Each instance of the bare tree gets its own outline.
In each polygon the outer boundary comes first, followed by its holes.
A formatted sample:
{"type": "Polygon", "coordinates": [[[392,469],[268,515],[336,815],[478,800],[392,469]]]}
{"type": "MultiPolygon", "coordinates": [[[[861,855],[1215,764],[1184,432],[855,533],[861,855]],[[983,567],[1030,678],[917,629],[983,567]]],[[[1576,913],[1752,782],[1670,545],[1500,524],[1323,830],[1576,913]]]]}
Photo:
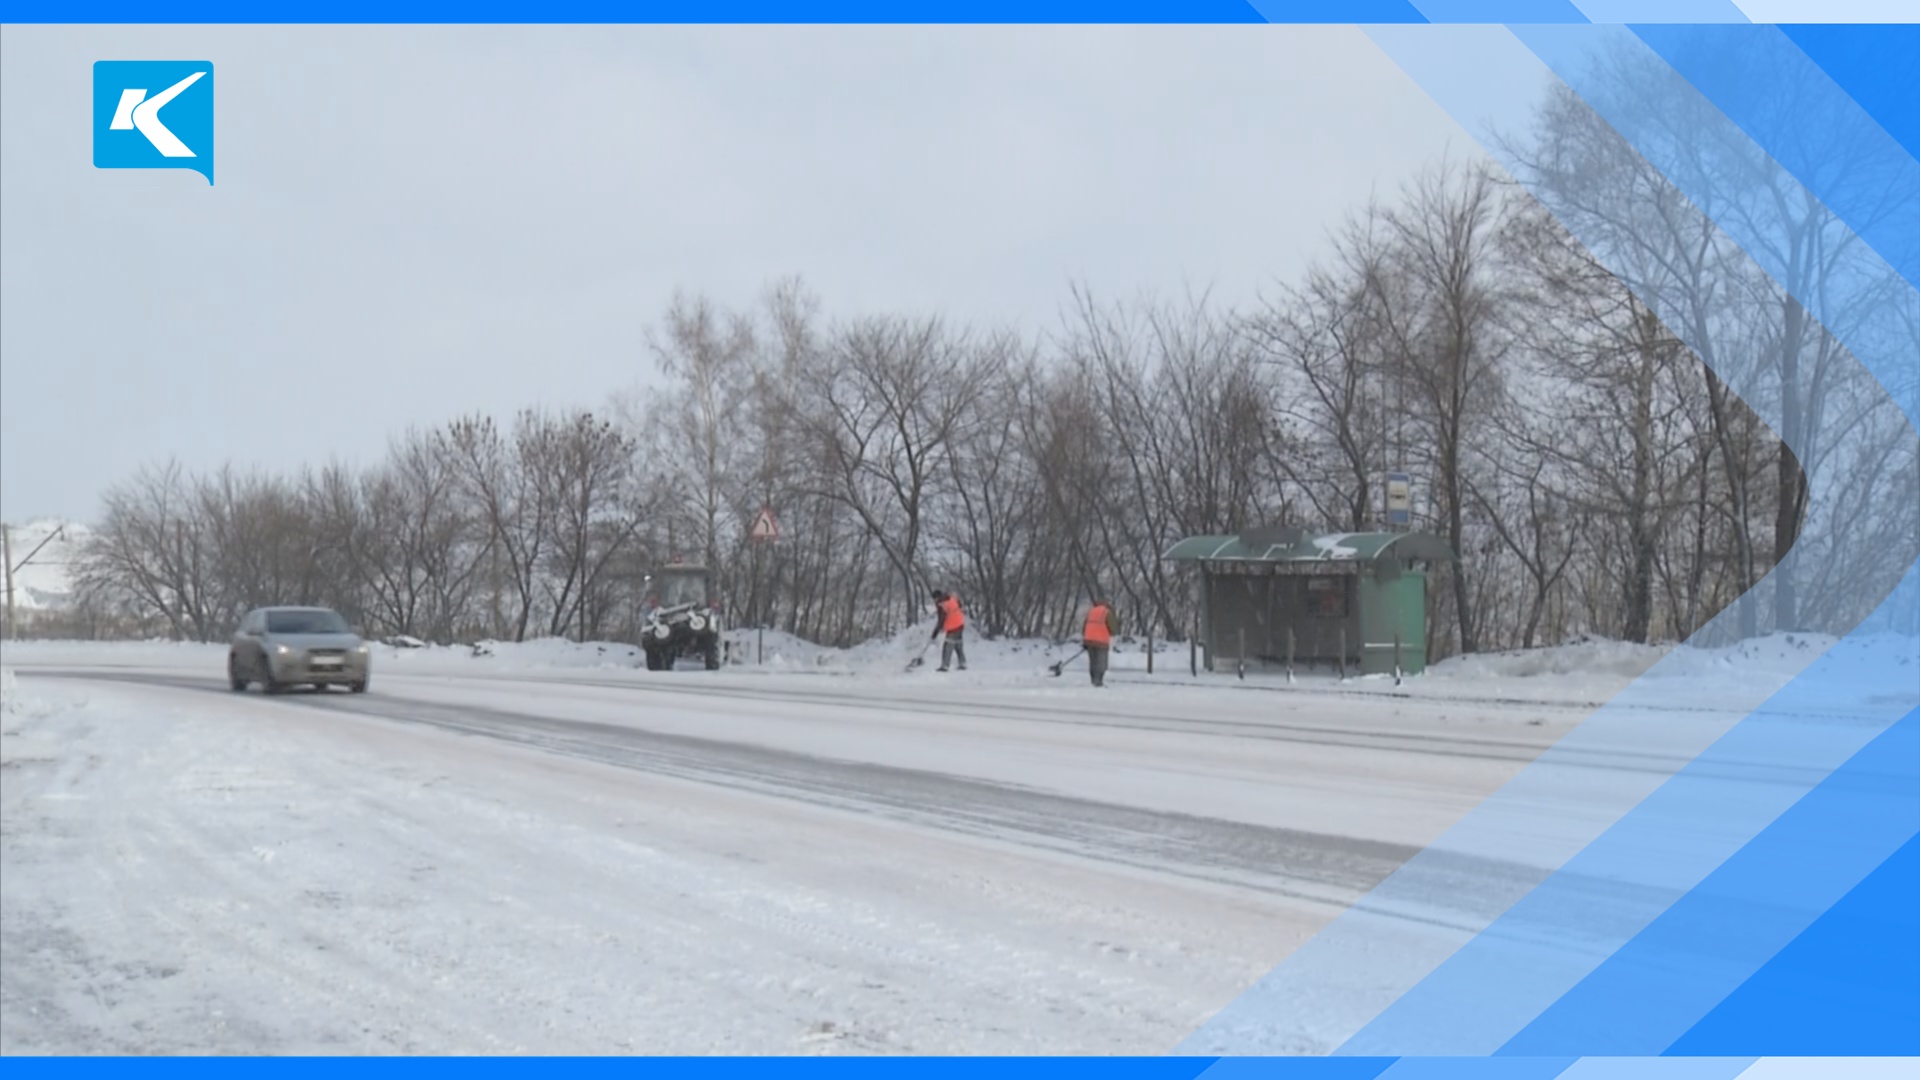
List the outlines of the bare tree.
{"type": "Polygon", "coordinates": [[[572,624],[584,640],[592,631],[587,601],[609,564],[634,539],[646,509],[633,482],[635,444],[609,420],[583,411],[558,422],[550,434],[541,440],[547,479],[553,496],[552,531],[549,547],[553,560],[546,582],[550,614],[549,633],[561,637],[572,624]]]}
{"type": "Polygon", "coordinates": [[[1672,523],[1690,504],[1693,471],[1706,467],[1708,447],[1689,431],[1688,406],[1698,395],[1700,364],[1642,303],[1534,203],[1512,217],[1505,241],[1521,285],[1516,288],[1514,319],[1524,354],[1509,393],[1515,419],[1505,430],[1521,460],[1553,461],[1566,478],[1564,493],[1598,527],[1623,529],[1625,601],[1619,632],[1627,641],[1646,642],[1652,633],[1660,554],[1672,523]]]}
{"type": "MultiPolygon", "coordinates": [[[[1371,278],[1370,290],[1391,349],[1392,378],[1417,405],[1429,453],[1442,533],[1457,553],[1467,550],[1468,459],[1478,420],[1488,414],[1501,392],[1500,370],[1509,346],[1494,272],[1503,206],[1496,180],[1485,164],[1460,169],[1445,163],[1410,183],[1403,205],[1385,215],[1392,240],[1389,261],[1371,278]]],[[[1478,648],[1469,565],[1455,565],[1449,570],[1460,650],[1469,653],[1478,648]]]]}
{"type": "Polygon", "coordinates": [[[79,560],[78,583],[95,594],[121,592],[162,617],[176,640],[210,641],[216,633],[214,564],[206,549],[191,484],[176,461],[170,461],[160,467],[140,469],[128,482],[110,488],[103,496],[105,516],[79,560]]]}
{"type": "Polygon", "coordinates": [[[499,557],[498,574],[512,590],[513,607],[508,618],[514,640],[526,640],[540,597],[540,579],[554,527],[559,493],[551,485],[560,451],[558,430],[549,415],[535,409],[520,412],[511,440],[502,434],[491,418],[469,417],[453,422],[446,435],[459,466],[464,490],[485,516],[491,536],[491,552],[499,557]]]}
{"type": "Polygon", "coordinates": [[[975,406],[1005,355],[1003,349],[973,349],[964,337],[950,333],[940,320],[867,318],[842,327],[810,361],[797,412],[824,453],[831,483],[813,486],[813,493],[836,501],[854,513],[890,563],[899,587],[900,609],[909,616],[920,609],[926,571],[920,560],[928,506],[946,476],[946,456],[968,435],[968,425],[982,422],[975,406]]]}
{"type": "Polygon", "coordinates": [[[1359,532],[1376,520],[1373,480],[1392,464],[1385,459],[1386,359],[1372,285],[1385,271],[1380,209],[1376,204],[1335,238],[1336,258],[1333,267],[1313,267],[1301,287],[1289,288],[1245,322],[1259,356],[1276,371],[1281,415],[1297,436],[1283,453],[1271,455],[1279,475],[1302,495],[1320,520],[1359,532]]]}
{"type": "Polygon", "coordinates": [[[658,396],[647,411],[650,467],[662,472],[674,522],[699,549],[705,563],[725,576],[746,524],[739,518],[755,466],[748,398],[754,392],[758,346],[754,324],[747,315],[722,315],[708,299],[676,296],[665,317],[663,330],[648,336],[660,372],[679,384],[674,392],[658,396]]]}

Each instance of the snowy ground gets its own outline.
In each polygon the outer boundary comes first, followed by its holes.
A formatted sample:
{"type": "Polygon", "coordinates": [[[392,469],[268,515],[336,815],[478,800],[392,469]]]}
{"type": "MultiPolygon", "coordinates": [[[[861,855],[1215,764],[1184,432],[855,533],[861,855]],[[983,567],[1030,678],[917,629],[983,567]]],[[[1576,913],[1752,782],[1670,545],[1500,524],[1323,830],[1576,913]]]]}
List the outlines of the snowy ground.
{"type": "MultiPolygon", "coordinates": [[[[0,752],[0,1053],[1163,1053],[1587,714],[1658,653],[1585,645],[1588,656],[1483,658],[1415,680],[1283,681],[1188,676],[1184,655],[1120,654],[1106,691],[1045,669],[1070,650],[976,643],[967,673],[900,670],[921,643],[902,639],[839,655],[780,640],[765,666],[646,673],[621,646],[534,645],[380,650],[371,694],[233,695],[224,684],[220,646],[8,643],[0,752]]],[[[1727,668],[1746,683],[1790,668],[1769,654],[1727,668]]],[[[1594,769],[1641,768],[1635,747],[1594,752],[1594,769]]],[[[1488,880],[1524,870],[1488,863],[1461,872],[1488,880]]]]}

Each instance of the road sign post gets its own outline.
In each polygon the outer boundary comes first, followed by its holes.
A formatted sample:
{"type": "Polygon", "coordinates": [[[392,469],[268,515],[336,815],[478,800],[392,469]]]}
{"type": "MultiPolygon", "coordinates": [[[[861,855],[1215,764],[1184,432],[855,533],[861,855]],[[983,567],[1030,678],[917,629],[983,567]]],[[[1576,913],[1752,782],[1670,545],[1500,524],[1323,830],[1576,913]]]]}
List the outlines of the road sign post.
{"type": "Polygon", "coordinates": [[[749,540],[755,546],[756,582],[756,596],[761,610],[756,613],[756,663],[764,667],[764,631],[769,607],[765,593],[764,561],[761,555],[762,550],[779,539],[779,528],[770,507],[764,505],[749,531],[749,540]]]}

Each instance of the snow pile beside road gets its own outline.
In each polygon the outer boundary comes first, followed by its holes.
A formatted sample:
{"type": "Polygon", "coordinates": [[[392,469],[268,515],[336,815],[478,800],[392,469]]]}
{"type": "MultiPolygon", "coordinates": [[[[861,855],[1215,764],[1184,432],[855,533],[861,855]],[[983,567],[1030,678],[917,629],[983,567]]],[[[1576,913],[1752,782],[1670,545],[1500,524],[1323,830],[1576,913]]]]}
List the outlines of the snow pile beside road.
{"type": "MultiPolygon", "coordinates": [[[[1555,646],[1447,658],[1396,685],[1391,675],[1339,679],[1325,668],[1300,671],[1291,685],[1279,671],[1249,672],[1243,682],[1231,671],[1189,673],[1188,643],[1156,642],[1155,674],[1146,677],[1145,639],[1123,637],[1116,641],[1109,668],[1125,683],[1265,690],[1299,689],[1451,700],[1488,697],[1594,707],[1636,685],[1671,704],[1713,708],[1725,694],[1744,701],[1757,692],[1771,694],[1837,643],[1830,637],[1785,632],[1717,648],[1647,645],[1594,637],[1555,646]]],[[[471,674],[554,673],[600,671],[647,679],[641,650],[633,643],[546,638],[523,642],[484,641],[477,644],[374,645],[374,680],[387,674],[458,678],[471,674]]],[[[728,631],[729,670],[740,674],[848,676],[876,682],[910,677],[908,663],[920,655],[924,672],[937,668],[942,652],[930,618],[847,649],[821,645],[782,631],[739,628],[728,631]]],[[[6,646],[10,666],[99,666],[206,671],[213,679],[224,675],[226,645],[158,642],[18,642],[6,646]]],[[[1077,640],[983,639],[970,628],[966,642],[969,682],[1052,687],[1047,668],[1063,661],[1084,682],[1077,640]]],[[[1920,659],[1912,636],[1886,635],[1884,643],[1858,643],[1867,667],[1901,672],[1920,659]]],[[[688,658],[680,666],[697,670],[698,661],[688,658]]]]}
{"type": "Polygon", "coordinates": [[[732,651],[732,663],[739,666],[791,671],[819,670],[833,665],[842,658],[843,650],[820,645],[781,630],[745,628],[728,631],[725,636],[732,651]]]}
{"type": "Polygon", "coordinates": [[[1840,640],[1831,636],[1789,633],[1777,633],[1727,646],[1703,647],[1638,644],[1593,636],[1557,646],[1449,657],[1428,670],[1431,678],[1480,680],[1592,675],[1698,680],[1733,675],[1769,674],[1796,669],[1829,650],[1840,640]]]}
{"type": "Polygon", "coordinates": [[[579,643],[562,638],[539,638],[517,643],[485,640],[469,645],[406,647],[376,645],[376,664],[385,661],[400,670],[441,670],[444,665],[455,670],[470,670],[476,666],[498,670],[523,670],[629,668],[642,665],[642,653],[636,644],[598,641],[579,643]]]}
{"type": "Polygon", "coordinates": [[[1698,679],[1729,675],[1766,674],[1797,669],[1832,649],[1841,640],[1833,636],[1798,633],[1776,633],[1723,647],[1709,648],[1678,647],[1653,675],[1657,677],[1698,679]]]}
{"type": "Polygon", "coordinates": [[[17,719],[40,719],[54,714],[72,704],[22,692],[17,677],[11,668],[0,668],[0,713],[10,721],[17,719]]]}
{"type": "Polygon", "coordinates": [[[0,667],[0,768],[10,769],[57,760],[61,730],[73,730],[64,714],[87,705],[84,699],[49,697],[39,693],[24,692],[14,670],[0,667]],[[58,727],[45,727],[42,722],[59,716],[58,727]]]}
{"type": "Polygon", "coordinates": [[[1671,650],[1671,646],[1638,644],[1599,638],[1588,638],[1555,646],[1450,657],[1435,664],[1429,670],[1430,677],[1443,680],[1462,679],[1473,680],[1535,678],[1542,676],[1601,675],[1635,678],[1646,672],[1671,650]]]}
{"type": "Polygon", "coordinates": [[[1847,641],[1828,635],[1782,632],[1724,646],[1646,645],[1597,638],[1546,648],[1448,658],[1432,666],[1425,677],[1406,681],[1409,692],[1441,697],[1471,693],[1533,699],[1581,700],[1598,705],[1635,686],[1635,700],[1694,708],[1715,708],[1732,701],[1755,702],[1776,694],[1818,662],[1814,677],[1840,694],[1846,684],[1878,684],[1885,679],[1900,680],[1920,664],[1920,642],[1910,635],[1882,634],[1847,641]]]}

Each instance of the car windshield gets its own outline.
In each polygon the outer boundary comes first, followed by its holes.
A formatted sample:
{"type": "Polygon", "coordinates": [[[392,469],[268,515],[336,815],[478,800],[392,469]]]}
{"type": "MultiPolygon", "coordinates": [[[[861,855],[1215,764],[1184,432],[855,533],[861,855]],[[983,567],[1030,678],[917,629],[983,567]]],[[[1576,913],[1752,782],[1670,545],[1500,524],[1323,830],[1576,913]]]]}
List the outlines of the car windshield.
{"type": "Polygon", "coordinates": [[[689,604],[700,604],[706,602],[706,584],[702,575],[686,574],[665,574],[656,579],[655,590],[658,605],[662,607],[672,607],[689,604]]]}
{"type": "Polygon", "coordinates": [[[345,620],[337,613],[330,611],[275,611],[267,614],[267,629],[269,633],[288,634],[346,634],[351,632],[345,620]]]}

